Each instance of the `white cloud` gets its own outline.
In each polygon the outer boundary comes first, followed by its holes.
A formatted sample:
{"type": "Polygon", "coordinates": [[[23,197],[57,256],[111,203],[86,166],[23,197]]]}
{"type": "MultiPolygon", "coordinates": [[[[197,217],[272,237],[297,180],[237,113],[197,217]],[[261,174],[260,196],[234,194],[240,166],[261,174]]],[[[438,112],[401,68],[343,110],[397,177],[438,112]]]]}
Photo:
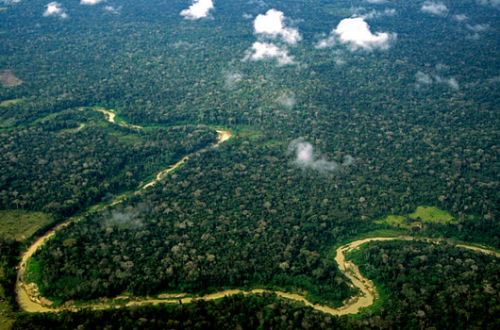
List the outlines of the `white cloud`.
{"type": "Polygon", "coordinates": [[[121,6],[117,8],[116,8],[112,6],[105,6],[104,9],[106,11],[116,15],[120,14],[120,11],[122,7],[121,6]]]}
{"type": "Polygon", "coordinates": [[[182,11],[181,11],[180,15],[185,17],[185,19],[195,20],[198,19],[206,17],[209,14],[210,10],[214,8],[212,0],[194,0],[194,2],[189,8],[182,11]]]}
{"type": "Polygon", "coordinates": [[[85,5],[95,5],[100,3],[106,0],[81,0],[80,4],[85,5]]]}
{"type": "Polygon", "coordinates": [[[315,48],[320,49],[326,48],[330,48],[336,45],[336,41],[337,37],[333,32],[327,37],[328,38],[322,39],[316,44],[315,48]]]}
{"type": "Polygon", "coordinates": [[[352,18],[347,18],[342,20],[328,38],[320,41],[317,45],[317,48],[332,47],[337,41],[344,44],[348,44],[352,51],[361,48],[370,51],[377,48],[382,49],[388,49],[391,41],[396,38],[396,33],[386,33],[378,32],[374,34],[370,31],[369,25],[360,17],[356,17],[352,18]]]}
{"type": "Polygon", "coordinates": [[[489,24],[477,24],[472,26],[472,25],[467,24],[466,26],[467,28],[468,29],[474,32],[483,32],[488,30],[489,28],[489,24]]]}
{"type": "Polygon", "coordinates": [[[478,24],[474,25],[466,24],[466,28],[474,33],[466,36],[467,39],[476,40],[480,39],[481,38],[481,34],[479,33],[489,30],[490,27],[489,24],[478,24]]]}
{"type": "Polygon", "coordinates": [[[458,81],[454,78],[453,77],[449,78],[443,78],[438,75],[437,75],[433,78],[435,78],[436,82],[442,84],[446,85],[453,90],[457,91],[459,90],[459,86],[458,81]]]}
{"type": "Polygon", "coordinates": [[[480,5],[496,7],[500,7],[500,0],[477,0],[477,1],[480,5]]]}
{"type": "Polygon", "coordinates": [[[441,63],[439,63],[435,66],[435,70],[438,71],[448,71],[449,69],[449,67],[448,66],[441,63]]]}
{"type": "Polygon", "coordinates": [[[447,14],[448,13],[448,9],[444,3],[440,2],[426,1],[421,8],[421,11],[426,13],[435,14],[433,15],[443,16],[447,14]]]}
{"type": "Polygon", "coordinates": [[[495,76],[497,77],[489,78],[488,81],[490,83],[500,83],[500,76],[495,76]]]}
{"type": "Polygon", "coordinates": [[[315,155],[313,146],[302,138],[299,138],[292,141],[291,142],[288,147],[287,155],[294,155],[295,158],[292,164],[304,170],[311,169],[319,172],[325,174],[335,171],[339,169],[343,166],[350,166],[353,162],[353,157],[349,155],[346,155],[342,164],[332,161],[328,161],[323,157],[319,157],[315,155]]]}
{"type": "Polygon", "coordinates": [[[296,102],[295,94],[293,93],[283,93],[281,96],[276,99],[276,103],[277,102],[285,108],[289,110],[290,110],[295,106],[296,102]]]}
{"type": "Polygon", "coordinates": [[[389,1],[385,0],[365,0],[369,3],[374,4],[381,4],[386,3],[389,1]]]}
{"type": "Polygon", "coordinates": [[[338,57],[334,59],[335,64],[338,66],[342,66],[346,64],[346,61],[339,57],[338,57]]]}
{"type": "Polygon", "coordinates": [[[433,82],[432,78],[428,75],[420,71],[418,71],[416,75],[417,84],[425,85],[429,85],[433,83],[433,82]]]}
{"type": "Polygon", "coordinates": [[[453,16],[453,19],[459,22],[464,22],[462,21],[468,20],[468,16],[464,14],[457,14],[453,16]]]}
{"type": "Polygon", "coordinates": [[[360,15],[358,16],[364,19],[370,19],[382,17],[387,16],[394,16],[396,13],[396,9],[384,9],[386,10],[382,11],[373,10],[370,12],[366,14],[360,15]]]}
{"type": "Polygon", "coordinates": [[[68,16],[64,11],[62,8],[60,3],[56,2],[52,2],[46,5],[46,10],[43,15],[44,16],[46,17],[51,16],[58,16],[62,18],[67,18],[68,16]]]}
{"type": "Polygon", "coordinates": [[[241,81],[243,77],[243,75],[241,72],[233,70],[226,70],[222,73],[224,74],[225,86],[228,89],[234,89],[237,83],[241,81]]]}
{"type": "Polygon", "coordinates": [[[255,33],[274,39],[281,35],[283,40],[287,43],[291,44],[295,44],[302,39],[298,29],[283,26],[285,17],[283,13],[274,9],[270,9],[265,15],[259,14],[254,21],[254,27],[255,33]]]}
{"type": "Polygon", "coordinates": [[[282,66],[285,65],[296,64],[293,59],[293,57],[289,56],[287,50],[280,48],[274,44],[270,43],[260,42],[255,42],[252,46],[251,50],[247,51],[247,54],[243,60],[253,60],[255,61],[260,60],[264,60],[277,59],[278,65],[282,66]]]}
{"type": "MultiPolygon", "coordinates": [[[[431,85],[435,83],[445,85],[451,89],[455,91],[459,91],[459,83],[454,77],[444,78],[441,76],[436,74],[432,75],[426,74],[420,71],[418,71],[415,76],[416,82],[415,86],[417,90],[421,89],[423,85],[431,85]]],[[[436,69],[438,71],[442,71],[442,69],[438,69],[439,64],[436,69]]],[[[446,66],[441,66],[444,67],[446,66]]]]}

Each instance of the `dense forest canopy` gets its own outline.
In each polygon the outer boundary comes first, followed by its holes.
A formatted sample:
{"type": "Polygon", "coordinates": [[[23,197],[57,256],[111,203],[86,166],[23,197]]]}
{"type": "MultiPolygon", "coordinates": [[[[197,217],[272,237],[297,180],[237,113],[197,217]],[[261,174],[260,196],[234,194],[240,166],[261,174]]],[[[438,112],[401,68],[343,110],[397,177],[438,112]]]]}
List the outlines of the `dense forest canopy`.
{"type": "MultiPolygon", "coordinates": [[[[82,219],[62,229],[32,258],[29,279],[36,282],[41,294],[57,304],[127,294],[141,296],[172,292],[200,293],[229,288],[268,287],[303,293],[312,301],[339,306],[356,292],[331,258],[332,247],[375,230],[390,230],[416,236],[453,238],[500,248],[500,38],[500,3],[496,0],[421,1],[381,0],[328,1],[324,0],[134,0],[28,1],[0,0],[0,210],[7,212],[45,213],[54,226],[78,214],[82,219]],[[185,163],[151,187],[141,188],[160,172],[189,155],[185,163]],[[214,148],[218,128],[232,132],[231,139],[214,148]]],[[[424,308],[398,307],[394,301],[404,300],[412,274],[387,285],[387,274],[400,266],[413,267],[410,248],[387,242],[386,253],[369,246],[373,260],[362,254],[354,256],[362,271],[382,285],[393,302],[371,311],[386,326],[437,326],[463,326],[480,327],[482,320],[468,316],[485,297],[473,290],[468,298],[458,294],[453,304],[471,304],[465,314],[450,310],[446,320],[414,318],[415,313],[441,308],[438,301],[417,302],[424,308]],[[390,310],[402,316],[391,320],[390,310]]],[[[249,306],[250,313],[269,313],[274,318],[291,318],[292,314],[264,306],[285,304],[275,297],[241,298],[181,310],[167,309],[174,321],[205,307],[209,316],[239,317],[239,304],[249,306]],[[233,310],[222,312],[231,303],[233,310]]],[[[463,270],[464,264],[442,263],[456,248],[419,247],[429,260],[446,268],[440,282],[463,270]]],[[[378,324],[373,314],[363,321],[327,320],[303,311],[304,315],[293,319],[306,327],[321,323],[321,328],[378,324]]],[[[23,248],[8,242],[10,256],[2,267],[12,267],[15,257],[23,248]]],[[[288,322],[272,325],[255,314],[249,324],[280,328],[288,322]]],[[[498,298],[488,296],[489,311],[498,310],[498,298]]],[[[35,317],[19,319],[20,324],[45,322],[35,317]]],[[[7,273],[9,280],[1,281],[0,289],[9,287],[13,274],[7,273]]],[[[489,273],[475,280],[494,282],[489,273]]],[[[466,259],[486,264],[477,254],[466,259]]],[[[482,319],[488,327],[499,319],[482,319]]],[[[446,288],[440,294],[446,297],[455,295],[446,288]]],[[[56,322],[70,322],[59,316],[56,322]]],[[[143,313],[162,313],[152,309],[143,313]]]]}

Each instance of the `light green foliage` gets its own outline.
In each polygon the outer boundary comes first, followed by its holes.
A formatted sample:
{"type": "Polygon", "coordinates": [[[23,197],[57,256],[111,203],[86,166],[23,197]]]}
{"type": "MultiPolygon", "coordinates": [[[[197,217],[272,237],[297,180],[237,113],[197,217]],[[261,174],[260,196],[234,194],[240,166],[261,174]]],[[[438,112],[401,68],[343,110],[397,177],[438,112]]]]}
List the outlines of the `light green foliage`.
{"type": "Polygon", "coordinates": [[[409,215],[410,218],[416,220],[420,220],[424,222],[430,222],[443,224],[450,223],[456,223],[456,221],[452,215],[446,211],[440,209],[436,207],[424,206],[419,206],[415,212],[409,215]]]}
{"type": "Polygon", "coordinates": [[[374,223],[379,225],[386,224],[396,228],[409,229],[416,226],[419,222],[428,223],[439,223],[437,224],[457,223],[456,219],[448,212],[440,209],[436,207],[424,206],[418,206],[415,212],[410,214],[406,216],[396,215],[388,215],[386,218],[374,221],[374,223]]]}
{"type": "Polygon", "coordinates": [[[32,235],[39,229],[49,224],[53,221],[52,217],[42,212],[33,212],[18,210],[2,210],[0,213],[0,236],[15,239],[24,239],[28,238],[32,235]]]}
{"type": "Polygon", "coordinates": [[[403,216],[393,215],[389,215],[384,219],[375,221],[376,224],[388,224],[394,227],[405,227],[407,226],[403,223],[407,220],[407,218],[403,216]]]}
{"type": "Polygon", "coordinates": [[[20,99],[15,99],[7,100],[0,102],[0,107],[7,107],[11,105],[17,104],[23,101],[23,99],[19,98],[20,99]]]}

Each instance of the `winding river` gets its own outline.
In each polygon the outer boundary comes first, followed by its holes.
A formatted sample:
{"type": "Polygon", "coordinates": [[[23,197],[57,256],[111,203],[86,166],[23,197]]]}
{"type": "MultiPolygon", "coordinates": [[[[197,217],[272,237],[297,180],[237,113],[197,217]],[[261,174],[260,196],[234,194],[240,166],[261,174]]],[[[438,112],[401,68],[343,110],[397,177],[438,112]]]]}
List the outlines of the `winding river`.
{"type": "MultiPolygon", "coordinates": [[[[22,280],[28,259],[59,229],[70,223],[66,222],[53,229],[37,240],[23,255],[19,270],[18,280],[16,284],[16,292],[19,305],[26,312],[54,312],[66,310],[76,310],[80,308],[107,309],[114,305],[118,307],[123,306],[127,307],[151,304],[186,304],[198,300],[214,300],[237,294],[250,294],[273,293],[284,298],[302,302],[306,305],[325,313],[338,316],[349,314],[357,314],[364,308],[371,306],[378,295],[375,287],[372,282],[361,275],[357,266],[345,259],[345,253],[357,249],[362,245],[369,242],[376,241],[404,240],[408,241],[417,239],[409,236],[391,237],[375,237],[358,240],[337,248],[335,260],[339,268],[360,292],[358,295],[344,302],[344,305],[336,309],[323,305],[310,303],[304,296],[298,294],[258,289],[249,291],[235,290],[227,290],[199,297],[182,297],[186,294],[170,295],[163,299],[155,299],[123,296],[115,298],[116,302],[111,305],[109,301],[104,303],[90,303],[77,308],[73,306],[54,308],[44,306],[44,299],[39,297],[30,297],[26,285],[22,280]],[[121,299],[131,300],[123,304],[117,301],[121,299]]],[[[456,247],[473,250],[500,257],[500,253],[486,248],[460,244],[456,247]]],[[[435,243],[440,243],[436,240],[426,240],[435,243]]]]}
{"type": "MultiPolygon", "coordinates": [[[[371,281],[362,276],[357,266],[350,261],[346,261],[345,253],[357,249],[363,244],[374,241],[404,240],[408,241],[417,239],[409,236],[391,237],[376,237],[357,240],[339,247],[336,251],[335,261],[339,269],[351,281],[353,286],[359,289],[359,294],[344,302],[344,305],[336,309],[326,306],[312,303],[303,296],[298,294],[258,289],[249,291],[235,290],[227,290],[199,297],[184,297],[186,294],[162,295],[164,299],[156,299],[122,296],[111,299],[103,303],[97,303],[91,302],[85,305],[76,307],[72,305],[63,307],[54,308],[46,307],[52,303],[44,298],[39,296],[35,285],[24,283],[24,277],[28,261],[38,249],[42,246],[60,229],[80,220],[83,216],[76,218],[71,218],[67,221],[57,226],[33,242],[27,251],[23,253],[21,262],[18,267],[18,274],[16,284],[17,300],[21,309],[27,312],[56,312],[66,310],[76,310],[80,308],[105,309],[124,306],[126,307],[150,304],[186,304],[198,300],[213,300],[237,294],[260,294],[266,292],[273,293],[284,298],[302,302],[316,310],[333,315],[357,314],[364,308],[371,306],[378,295],[376,288],[371,281]]],[[[189,154],[175,164],[157,174],[154,180],[144,185],[142,189],[149,187],[155,184],[166,175],[180,166],[188,159],[189,154]]],[[[500,257],[500,253],[487,248],[461,244],[456,247],[478,251],[500,257]]],[[[218,146],[231,138],[231,133],[227,131],[217,130],[218,140],[214,147],[218,146]]],[[[114,123],[115,113],[105,109],[95,109],[105,114],[108,121],[114,123]]],[[[125,197],[121,196],[116,200],[108,205],[112,206],[122,201],[125,197]]],[[[428,239],[429,242],[439,243],[441,241],[428,239]]],[[[132,127],[139,128],[137,125],[132,127]]]]}
{"type": "MultiPolygon", "coordinates": [[[[82,216],[72,218],[49,231],[34,241],[27,251],[22,254],[22,258],[18,268],[18,274],[16,282],[16,290],[17,300],[22,310],[30,312],[51,312],[63,310],[61,308],[49,308],[44,306],[52,303],[49,300],[39,297],[36,286],[25,283],[24,278],[28,262],[35,252],[49,240],[58,230],[67,226],[71,223],[81,220],[84,217],[82,216]]],[[[143,186],[144,189],[155,184],[167,174],[181,166],[190,157],[186,155],[183,159],[158,174],[154,180],[143,186]]],[[[222,143],[230,139],[232,135],[229,131],[217,130],[218,135],[217,142],[212,147],[217,147],[222,143]]],[[[107,206],[113,206],[123,201],[126,195],[121,195],[107,206]]],[[[109,116],[107,121],[114,122],[114,117],[109,116]]],[[[88,307],[99,308],[98,304],[88,307]]]]}

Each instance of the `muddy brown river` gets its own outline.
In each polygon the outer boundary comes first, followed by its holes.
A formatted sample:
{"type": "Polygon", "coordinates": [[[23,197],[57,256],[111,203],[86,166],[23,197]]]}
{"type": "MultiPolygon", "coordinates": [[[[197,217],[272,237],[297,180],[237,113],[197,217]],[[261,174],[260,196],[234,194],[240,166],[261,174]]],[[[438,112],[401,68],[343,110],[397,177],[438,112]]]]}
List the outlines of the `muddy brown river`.
{"type": "MultiPolygon", "coordinates": [[[[407,240],[415,240],[415,238],[407,236],[402,236],[398,237],[377,237],[358,240],[342,246],[337,249],[335,260],[339,268],[360,292],[357,296],[353,297],[344,303],[344,305],[336,309],[323,305],[310,303],[304,296],[298,294],[258,289],[249,291],[235,290],[226,290],[212,294],[199,297],[182,297],[183,294],[168,296],[164,299],[156,299],[122,296],[118,298],[132,300],[122,304],[116,304],[116,306],[137,306],[149,304],[177,304],[181,303],[185,304],[190,303],[196,300],[214,300],[233,295],[240,294],[258,294],[266,292],[275,294],[286,299],[303,302],[307,306],[309,306],[319,311],[333,315],[358,314],[362,309],[372,305],[377,295],[376,288],[371,281],[361,275],[357,266],[345,259],[345,253],[357,249],[363,244],[374,241],[407,240]]],[[[43,304],[44,299],[39,297],[30,297],[23,279],[26,264],[35,251],[54,235],[56,231],[70,223],[60,225],[37,240],[23,255],[21,263],[19,267],[18,280],[16,284],[17,299],[22,310],[29,312],[55,312],[65,310],[76,310],[76,308],[71,306],[55,308],[51,308],[43,304]]],[[[489,249],[485,247],[481,247],[459,244],[457,247],[478,251],[500,257],[500,253],[489,249]]],[[[80,308],[85,307],[95,309],[103,309],[112,308],[110,302],[111,300],[105,303],[91,303],[78,307],[80,308]]],[[[438,242],[429,240],[431,242],[439,243],[438,242]]]]}

